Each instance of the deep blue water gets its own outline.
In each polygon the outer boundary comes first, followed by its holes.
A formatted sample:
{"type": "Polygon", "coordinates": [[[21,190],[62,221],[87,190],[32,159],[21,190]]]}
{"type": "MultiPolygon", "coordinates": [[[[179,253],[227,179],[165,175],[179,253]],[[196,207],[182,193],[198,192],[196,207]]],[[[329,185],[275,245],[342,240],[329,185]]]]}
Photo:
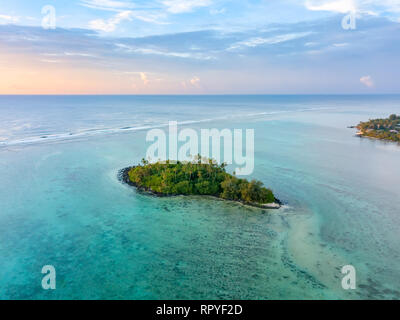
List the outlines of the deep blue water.
{"type": "Polygon", "coordinates": [[[0,96],[0,299],[84,299],[216,299],[221,298],[250,299],[383,299],[400,298],[400,190],[400,145],[353,137],[355,131],[346,127],[368,119],[400,112],[400,96],[292,96],[0,96]],[[138,194],[117,180],[118,169],[138,162],[145,154],[148,145],[145,140],[147,129],[164,126],[175,119],[182,128],[250,128],[255,130],[255,170],[252,176],[265,182],[286,205],[278,211],[262,211],[215,200],[195,197],[158,199],[138,194]],[[349,292],[342,289],[340,268],[350,263],[357,269],[357,289],[349,292]],[[57,269],[57,290],[48,292],[41,288],[41,268],[49,263],[57,269]]]}

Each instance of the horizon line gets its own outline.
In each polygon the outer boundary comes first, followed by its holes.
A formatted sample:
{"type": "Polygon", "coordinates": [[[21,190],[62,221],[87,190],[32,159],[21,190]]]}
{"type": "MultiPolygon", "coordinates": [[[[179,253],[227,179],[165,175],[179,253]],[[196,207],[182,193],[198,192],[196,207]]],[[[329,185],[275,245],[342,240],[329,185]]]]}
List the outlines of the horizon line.
{"type": "Polygon", "coordinates": [[[361,96],[371,96],[394,95],[400,95],[400,93],[231,93],[209,94],[125,94],[117,93],[113,94],[109,93],[99,94],[92,94],[88,93],[78,94],[73,94],[58,93],[54,94],[0,94],[0,97],[9,96],[352,96],[356,95],[361,96]]]}

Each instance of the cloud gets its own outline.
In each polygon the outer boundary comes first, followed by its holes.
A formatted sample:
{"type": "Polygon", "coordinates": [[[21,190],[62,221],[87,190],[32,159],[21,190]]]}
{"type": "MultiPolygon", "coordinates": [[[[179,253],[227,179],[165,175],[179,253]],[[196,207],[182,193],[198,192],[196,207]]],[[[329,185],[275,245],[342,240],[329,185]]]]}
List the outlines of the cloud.
{"type": "Polygon", "coordinates": [[[336,47],[345,47],[349,45],[349,43],[334,43],[333,46],[336,47]]]}
{"type": "Polygon", "coordinates": [[[216,59],[214,57],[204,54],[200,53],[184,52],[176,52],[151,48],[147,48],[133,47],[125,44],[119,43],[114,44],[119,48],[128,53],[134,53],[146,55],[156,55],[168,57],[173,57],[189,59],[208,60],[216,59]]]}
{"type": "Polygon", "coordinates": [[[161,2],[167,7],[167,11],[174,14],[190,12],[199,7],[206,7],[212,4],[212,0],[165,0],[161,2]]]}
{"type": "Polygon", "coordinates": [[[356,10],[356,5],[354,1],[352,0],[306,0],[305,5],[308,10],[315,11],[328,11],[342,13],[355,12],[356,10]]]}
{"type": "Polygon", "coordinates": [[[192,86],[196,86],[196,87],[198,86],[200,82],[200,78],[196,76],[194,76],[190,81],[190,82],[192,86]]]}
{"type": "Polygon", "coordinates": [[[201,88],[200,83],[201,80],[200,79],[198,76],[193,76],[190,80],[186,81],[182,81],[181,84],[185,89],[188,89],[190,87],[201,88]]]}
{"type": "Polygon", "coordinates": [[[140,77],[144,84],[145,85],[147,85],[149,82],[148,78],[145,72],[140,72],[140,77]]]}
{"type": "Polygon", "coordinates": [[[360,78],[360,82],[366,86],[370,88],[373,87],[374,87],[374,83],[372,77],[368,75],[366,76],[364,76],[360,78]]]}
{"type": "Polygon", "coordinates": [[[89,24],[89,28],[95,30],[97,30],[105,32],[111,32],[115,31],[116,28],[122,21],[127,20],[131,21],[132,20],[133,12],[128,10],[126,11],[122,11],[106,21],[102,19],[98,19],[90,21],[89,24]]]}
{"type": "Polygon", "coordinates": [[[308,36],[309,35],[313,33],[311,32],[301,32],[303,33],[298,33],[284,34],[266,38],[258,37],[252,38],[245,41],[238,42],[231,45],[227,50],[232,50],[239,49],[245,47],[255,47],[267,44],[276,44],[308,36]]]}
{"type": "Polygon", "coordinates": [[[0,24],[9,23],[15,23],[19,21],[19,17],[6,15],[1,15],[0,13],[0,24]]]}
{"type": "Polygon", "coordinates": [[[168,22],[161,21],[159,20],[165,18],[164,14],[151,13],[140,11],[134,11],[133,13],[132,11],[132,16],[137,19],[145,22],[158,24],[160,25],[164,25],[171,24],[168,22]]]}
{"type": "Polygon", "coordinates": [[[327,11],[345,14],[343,13],[356,12],[362,14],[374,16],[380,16],[393,17],[395,21],[400,13],[400,0],[305,0],[305,6],[308,10],[315,11],[327,11]]]}
{"type": "Polygon", "coordinates": [[[157,72],[133,71],[126,71],[117,74],[128,75],[135,75],[134,84],[134,85],[137,89],[138,87],[137,81],[139,77],[141,81],[142,81],[144,86],[146,86],[150,83],[154,83],[159,82],[164,80],[162,76],[164,75],[162,74],[157,72]]]}
{"type": "Polygon", "coordinates": [[[220,8],[222,9],[211,9],[210,12],[211,15],[216,15],[223,14],[227,11],[226,10],[225,8],[220,8]]]}
{"type": "Polygon", "coordinates": [[[96,57],[96,55],[88,53],[74,52],[64,52],[65,55],[68,56],[86,57],[96,57]]]}
{"type": "Polygon", "coordinates": [[[127,9],[131,9],[136,7],[135,6],[134,4],[130,2],[121,1],[105,0],[82,0],[80,4],[83,6],[88,7],[94,9],[112,11],[123,11],[127,9]]]}
{"type": "Polygon", "coordinates": [[[39,61],[46,63],[60,63],[63,61],[57,60],[46,59],[42,59],[39,61]]]}

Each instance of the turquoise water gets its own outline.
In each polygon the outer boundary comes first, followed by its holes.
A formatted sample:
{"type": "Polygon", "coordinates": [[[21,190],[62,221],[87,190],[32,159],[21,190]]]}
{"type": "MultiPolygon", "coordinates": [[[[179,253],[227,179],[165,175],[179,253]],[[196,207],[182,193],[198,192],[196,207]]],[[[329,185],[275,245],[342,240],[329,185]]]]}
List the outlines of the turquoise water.
{"type": "Polygon", "coordinates": [[[23,97],[1,96],[0,105],[0,299],[400,299],[400,145],[356,138],[354,130],[346,128],[368,118],[383,117],[400,111],[400,96],[194,96],[134,97],[130,96],[80,97],[23,97]],[[253,176],[272,188],[285,205],[282,209],[269,211],[243,207],[227,202],[196,197],[183,197],[160,199],[139,194],[117,180],[117,170],[140,161],[148,146],[145,139],[148,128],[163,127],[172,119],[181,122],[180,128],[253,128],[255,132],[255,169],[253,176]],[[341,288],[341,266],[352,264],[357,269],[357,290],[346,291],[341,288]],[[57,269],[57,290],[43,291],[41,268],[49,263],[57,269]]]}

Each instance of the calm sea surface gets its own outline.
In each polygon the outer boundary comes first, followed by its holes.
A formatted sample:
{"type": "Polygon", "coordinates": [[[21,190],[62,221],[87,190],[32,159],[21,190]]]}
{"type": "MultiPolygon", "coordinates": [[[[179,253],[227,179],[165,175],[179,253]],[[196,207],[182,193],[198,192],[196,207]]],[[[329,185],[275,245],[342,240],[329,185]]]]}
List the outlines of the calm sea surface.
{"type": "Polygon", "coordinates": [[[0,299],[392,299],[400,296],[400,145],[354,137],[355,130],[347,127],[372,118],[400,114],[400,96],[295,96],[0,96],[0,299]],[[255,130],[255,169],[252,176],[264,182],[286,204],[281,210],[271,211],[241,207],[231,203],[197,197],[154,198],[138,194],[131,188],[120,183],[117,178],[118,170],[138,162],[147,153],[146,132],[151,128],[164,128],[167,122],[176,120],[181,128],[238,128],[255,130]],[[352,264],[357,270],[357,290],[345,291],[341,285],[341,267],[352,264]],[[43,291],[41,270],[44,265],[53,265],[57,272],[57,290],[43,291]]]}

